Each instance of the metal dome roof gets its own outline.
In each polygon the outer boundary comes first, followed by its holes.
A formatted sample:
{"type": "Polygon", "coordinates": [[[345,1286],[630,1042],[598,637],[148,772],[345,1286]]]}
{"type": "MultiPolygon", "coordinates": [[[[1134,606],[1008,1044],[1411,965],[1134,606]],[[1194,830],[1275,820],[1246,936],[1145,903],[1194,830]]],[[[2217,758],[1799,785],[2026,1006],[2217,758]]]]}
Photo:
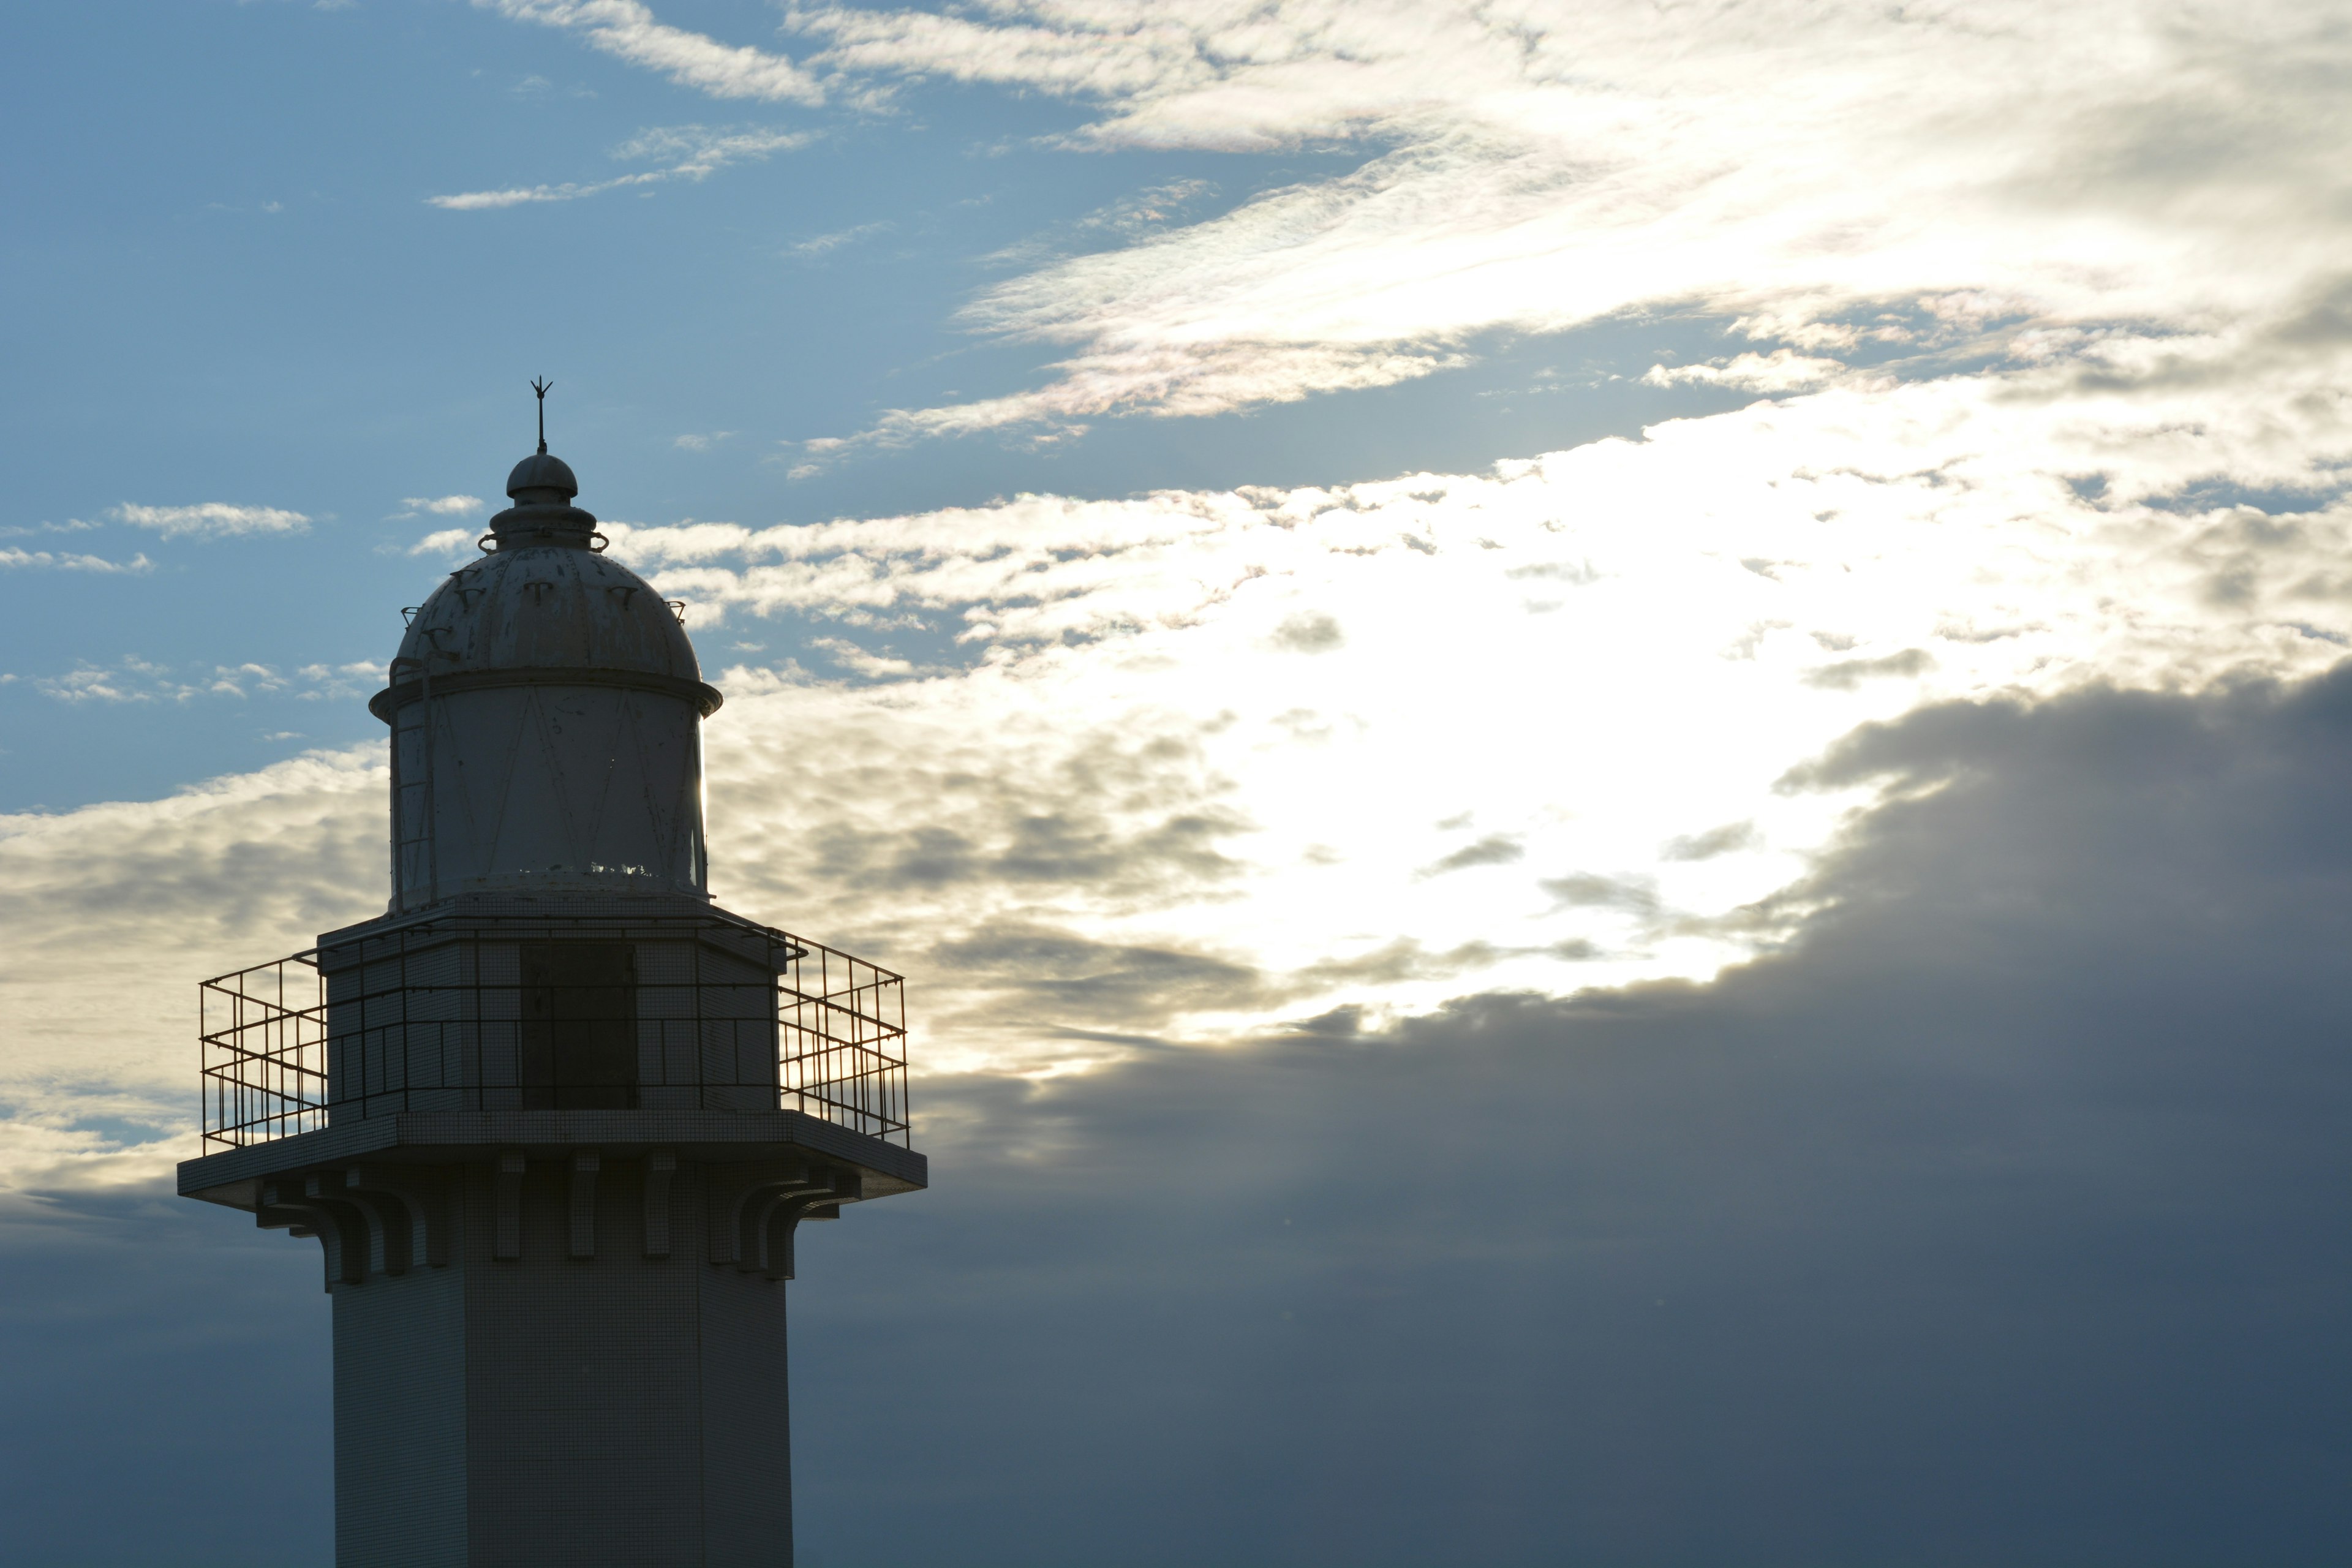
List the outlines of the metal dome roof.
{"type": "Polygon", "coordinates": [[[481,683],[617,684],[665,690],[698,704],[706,716],[720,706],[720,694],[701,681],[698,661],[677,610],[635,573],[602,553],[593,515],[565,503],[577,488],[569,466],[541,452],[518,464],[508,489],[521,503],[491,520],[492,552],[450,574],[414,614],[393,667],[392,686],[370,703],[385,719],[423,677],[443,689],[481,683]]]}
{"type": "Polygon", "coordinates": [[[543,447],[540,451],[524,458],[514,467],[506,484],[506,494],[519,500],[541,499],[535,496],[526,498],[526,492],[560,492],[561,502],[567,502],[579,493],[579,487],[572,470],[562,460],[546,452],[543,447]]]}
{"type": "Polygon", "coordinates": [[[402,659],[433,659],[436,676],[503,669],[592,670],[646,674],[698,683],[701,671],[688,637],[674,609],[634,572],[596,552],[552,545],[501,549],[450,575],[419,608],[399,646],[402,659]]]}

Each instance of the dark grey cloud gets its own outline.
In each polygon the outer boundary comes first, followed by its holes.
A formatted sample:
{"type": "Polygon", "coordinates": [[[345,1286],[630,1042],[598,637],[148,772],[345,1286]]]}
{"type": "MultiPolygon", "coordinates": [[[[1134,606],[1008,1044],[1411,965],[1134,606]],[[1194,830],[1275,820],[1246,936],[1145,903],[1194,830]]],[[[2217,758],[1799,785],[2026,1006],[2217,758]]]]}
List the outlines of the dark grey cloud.
{"type": "Polygon", "coordinates": [[[1154,887],[1180,881],[1223,879],[1240,868],[1217,847],[1220,839],[1245,830],[1248,823],[1236,813],[1218,808],[1177,813],[1139,825],[1119,822],[1079,801],[1060,811],[1010,814],[962,832],[932,825],[876,831],[831,825],[817,838],[817,868],[825,877],[885,888],[932,888],[959,883],[1081,883],[1098,888],[1154,887]]]}
{"type": "Polygon", "coordinates": [[[55,1565],[249,1564],[254,1568],[308,1568],[331,1561],[331,1340],[317,1261],[235,1216],[202,1215],[160,1191],[144,1193],[0,1216],[0,1563],[16,1568],[55,1565]]]}
{"type": "MultiPolygon", "coordinates": [[[[1074,730],[1055,743],[990,753],[971,749],[933,750],[882,729],[826,788],[805,793],[780,826],[755,798],[793,763],[739,758],[727,787],[713,790],[713,837],[735,847],[726,860],[730,897],[744,904],[811,910],[813,900],[847,891],[851,911],[871,924],[873,895],[918,910],[929,930],[959,928],[970,918],[972,895],[1012,887],[1034,900],[1064,891],[1099,900],[1168,899],[1216,888],[1242,871],[1222,845],[1253,826],[1232,803],[1234,784],[1207,768],[1196,734],[1185,728],[1158,733],[1142,722],[1116,734],[1074,730]]],[[[920,942],[908,942],[905,962],[913,962],[920,942]]],[[[787,753],[790,731],[772,749],[787,753]]]]}
{"type": "Polygon", "coordinates": [[[1347,985],[1363,984],[1391,984],[1412,979],[1446,978],[1494,965],[1520,949],[1505,949],[1483,941],[1468,942],[1441,952],[1432,952],[1415,939],[1400,938],[1369,952],[1349,958],[1324,960],[1303,967],[1290,975],[1282,994],[1290,997],[1320,995],[1347,985]]]}
{"type": "MultiPolygon", "coordinates": [[[[979,1077],[924,1082],[937,1188],[854,1214],[805,1242],[793,1297],[798,1516],[806,1568],[972,1564],[2140,1564],[2335,1563],[2352,1536],[2352,1360],[2341,1344],[2352,1298],[2352,990],[2342,980],[2352,942],[2352,667],[2321,680],[2180,697],[2092,691],[2045,704],[1948,704],[1856,731],[1789,785],[1888,787],[1784,906],[1805,911],[1778,951],[1707,984],[1655,984],[1564,999],[1479,994],[1383,1032],[1345,1005],[1232,1050],[1138,1049],[1123,1065],[1034,1085],[979,1077]]],[[[312,1255],[215,1214],[138,1198],[64,1225],[0,1232],[0,1501],[6,1563],[314,1562],[324,1556],[325,1314],[312,1255]]],[[[1027,930],[964,956],[1066,985],[1132,973],[1181,987],[1245,983],[1180,956],[1083,948],[1027,930]]]]}
{"type": "Polygon", "coordinates": [[[1554,898],[1558,908],[1614,908],[1644,914],[1655,914],[1662,906],[1656,888],[1643,878],[1615,878],[1591,873],[1581,872],[1540,880],[1538,886],[1554,898]]]}
{"type": "Polygon", "coordinates": [[[1598,582],[1601,574],[1587,561],[1542,563],[1507,570],[1504,575],[1510,580],[1556,581],[1580,586],[1598,582]]]}
{"type": "Polygon", "coordinates": [[[1801,679],[1805,684],[1824,689],[1853,690],[1866,679],[1915,677],[1936,668],[1936,659],[1924,649],[1916,647],[1882,657],[1838,660],[1808,671],[1801,679]]]}
{"type": "Polygon", "coordinates": [[[2352,1361],[2336,1342],[2352,1294],[2351,1053],[2352,832],[2337,802],[2352,766],[2352,673],[2294,689],[2246,687],[2195,700],[2095,692],[2047,706],[1952,705],[1860,732],[1821,763],[1813,782],[1894,786],[1801,893],[1814,912],[1783,951],[1706,984],[1655,984],[1563,1001],[1480,995],[1384,1035],[1339,1008],[1284,1039],[1216,1056],[1172,1053],[1028,1090],[982,1081],[934,1089],[988,1137],[943,1154],[940,1190],[824,1238],[832,1254],[806,1269],[801,1331],[847,1334],[828,1371],[802,1374],[803,1404],[858,1405],[858,1369],[895,1355],[906,1399],[803,1468],[810,1556],[821,1564],[877,1561],[850,1522],[897,1505],[918,1562],[1144,1563],[2113,1563],[2331,1561],[2352,1533],[2340,1457],[2352,1446],[2352,1361]],[[855,1460],[897,1430],[919,1434],[896,1473],[855,1460]],[[906,1509],[908,1471],[952,1479],[929,1514],[906,1509]],[[1051,1165],[1016,1152],[1051,1136],[1051,1165]]]}
{"type": "Polygon", "coordinates": [[[1337,650],[1345,645],[1344,632],[1339,623],[1330,615],[1319,612],[1302,612],[1286,618],[1276,629],[1270,639],[1276,647],[1296,652],[1318,653],[1337,650]]]}
{"type": "MultiPolygon", "coordinates": [[[[1098,1030],[1149,1031],[1166,1027],[1184,1014],[1223,1009],[1265,1009],[1308,1003],[1353,986],[1459,977],[1529,950],[1473,941],[1434,952],[1411,937],[1400,937],[1366,951],[1318,960],[1287,972],[1271,973],[1226,954],[1171,944],[1106,942],[1063,928],[1005,921],[975,936],[934,943],[925,950],[919,972],[954,983],[974,998],[962,1018],[944,1022],[988,1023],[1093,1036],[1098,1030]]],[[[1598,955],[1589,942],[1559,942],[1544,951],[1572,960],[1598,955]]]]}
{"type": "Polygon", "coordinates": [[[966,984],[985,989],[993,1012],[1042,1023],[1059,1021],[1150,1028],[1185,1010],[1254,1004],[1265,994],[1265,978],[1255,967],[1208,953],[1174,947],[1103,942],[1055,928],[1010,921],[971,938],[937,944],[926,952],[930,965],[957,972],[966,984]]]}
{"type": "Polygon", "coordinates": [[[1524,858],[1524,847],[1515,837],[1505,835],[1488,835],[1442,858],[1422,870],[1420,876],[1427,877],[1466,868],[1512,863],[1524,858]]]}
{"type": "Polygon", "coordinates": [[[1701,861],[1757,847],[1761,844],[1761,837],[1753,821],[1745,820],[1717,826],[1700,833],[1678,837],[1667,842],[1663,850],[1663,858],[1671,861],[1701,861]]]}

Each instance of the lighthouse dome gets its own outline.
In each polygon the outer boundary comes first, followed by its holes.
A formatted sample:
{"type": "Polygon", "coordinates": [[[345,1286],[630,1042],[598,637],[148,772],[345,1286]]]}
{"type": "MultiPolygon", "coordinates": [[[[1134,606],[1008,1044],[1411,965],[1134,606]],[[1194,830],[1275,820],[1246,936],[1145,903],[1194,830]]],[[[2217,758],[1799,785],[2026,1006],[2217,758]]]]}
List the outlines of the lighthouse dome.
{"type": "Polygon", "coordinates": [[[704,682],[678,607],[604,551],[593,516],[568,503],[574,487],[569,467],[541,453],[517,468],[516,505],[493,518],[484,555],[446,576],[412,614],[386,687],[369,705],[393,730],[394,909],[424,908],[453,894],[683,893],[707,900],[698,723],[719,707],[720,694],[704,682]]]}
{"type": "Polygon", "coordinates": [[[593,516],[567,503],[578,488],[567,464],[540,453],[517,465],[509,489],[519,497],[534,497],[492,519],[489,552],[447,576],[415,612],[399,647],[392,681],[395,689],[429,672],[436,686],[478,676],[541,672],[556,680],[597,673],[690,698],[707,717],[720,702],[719,693],[704,684],[679,607],[667,601],[641,577],[602,552],[593,516]]]}
{"type": "Polygon", "coordinates": [[[543,543],[500,548],[446,577],[416,611],[399,646],[399,681],[430,662],[435,679],[493,671],[604,672],[653,677],[702,689],[706,714],[718,707],[718,692],[701,685],[698,660],[677,610],[634,572],[595,550],[543,543]]]}

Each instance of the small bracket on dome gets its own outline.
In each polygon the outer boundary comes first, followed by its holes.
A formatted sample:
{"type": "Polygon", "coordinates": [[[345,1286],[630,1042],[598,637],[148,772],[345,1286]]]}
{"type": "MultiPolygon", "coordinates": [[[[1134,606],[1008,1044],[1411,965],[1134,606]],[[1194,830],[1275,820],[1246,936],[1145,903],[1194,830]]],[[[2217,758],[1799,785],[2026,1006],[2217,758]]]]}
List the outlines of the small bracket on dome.
{"type": "Polygon", "coordinates": [[[539,429],[538,454],[545,455],[548,449],[545,437],[544,422],[544,401],[547,392],[551,389],[552,382],[536,376],[530,384],[538,398],[538,424],[539,429]]]}

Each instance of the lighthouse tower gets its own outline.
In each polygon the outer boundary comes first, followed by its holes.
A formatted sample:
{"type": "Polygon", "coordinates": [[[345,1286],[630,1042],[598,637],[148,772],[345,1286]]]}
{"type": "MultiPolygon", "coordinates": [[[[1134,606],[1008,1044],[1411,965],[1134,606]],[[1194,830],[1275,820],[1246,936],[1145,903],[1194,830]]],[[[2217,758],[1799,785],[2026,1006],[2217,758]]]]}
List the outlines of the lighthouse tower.
{"type": "Polygon", "coordinates": [[[481,552],[416,605],[373,710],[391,730],[390,906],[382,917],[320,935],[312,949],[202,986],[205,1153],[179,1166],[179,1191],[320,1243],[333,1324],[336,1534],[338,1568],[639,1568],[792,1563],[785,1303],[799,1224],[927,1184],[926,1160],[909,1147],[899,976],[715,906],[708,891],[699,728],[722,700],[702,679],[678,606],[608,556],[569,467],[546,450],[516,465],[481,552]]]}

